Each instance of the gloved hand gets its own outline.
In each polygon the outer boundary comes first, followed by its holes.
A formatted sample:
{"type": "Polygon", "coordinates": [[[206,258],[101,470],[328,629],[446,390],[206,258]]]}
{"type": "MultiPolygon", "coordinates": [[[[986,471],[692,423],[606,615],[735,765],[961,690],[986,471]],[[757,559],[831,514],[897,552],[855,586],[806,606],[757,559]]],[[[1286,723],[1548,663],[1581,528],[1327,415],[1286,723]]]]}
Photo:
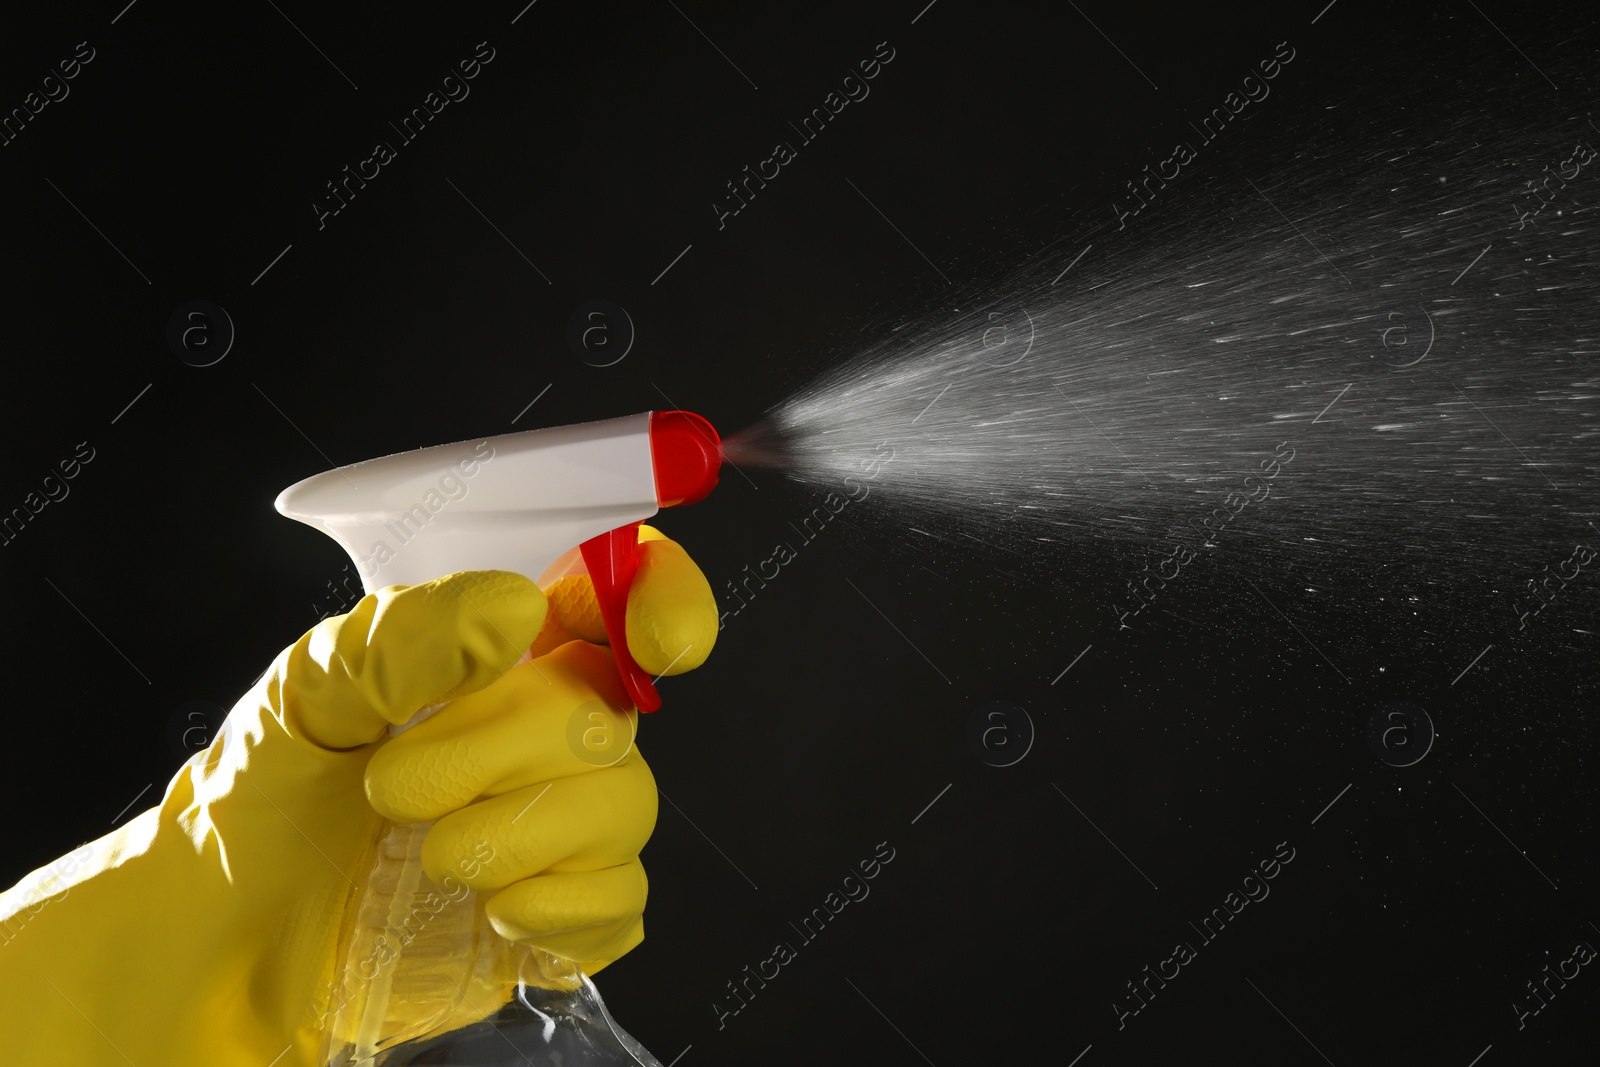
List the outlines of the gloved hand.
{"type": "MultiPolygon", "coordinates": [[[[598,970],[639,943],[646,884],[637,856],[655,823],[654,781],[636,749],[607,767],[568,743],[569,719],[597,714],[627,739],[637,716],[616,677],[586,578],[563,578],[544,595],[529,579],[503,572],[464,572],[417,586],[392,586],[365,598],[347,615],[324,620],[283,653],[232,710],[221,736],[173,777],[159,806],[0,894],[0,1009],[7,1059],[15,1063],[173,1067],[220,1063],[318,1067],[342,933],[348,929],[385,815],[401,820],[437,820],[423,846],[424,865],[435,879],[450,873],[489,896],[488,913],[496,931],[598,970]],[[390,741],[388,727],[410,720],[417,709],[449,700],[449,707],[390,741]]],[[[628,641],[636,661],[650,673],[680,673],[703,662],[715,639],[717,615],[709,584],[680,547],[643,526],[639,572],[628,597],[628,641]]]]}

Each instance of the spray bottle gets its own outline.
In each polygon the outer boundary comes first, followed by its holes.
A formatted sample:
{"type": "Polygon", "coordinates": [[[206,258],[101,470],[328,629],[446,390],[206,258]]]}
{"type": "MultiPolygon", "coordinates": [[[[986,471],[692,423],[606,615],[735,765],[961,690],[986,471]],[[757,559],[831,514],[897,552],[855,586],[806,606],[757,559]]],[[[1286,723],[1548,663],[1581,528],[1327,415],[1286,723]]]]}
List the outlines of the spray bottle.
{"type": "MultiPolygon", "coordinates": [[[[349,465],[301,481],[280,493],[276,509],[329,535],[351,556],[369,593],[393,583],[415,584],[466,568],[509,570],[542,582],[588,568],[621,681],[641,712],[655,711],[661,701],[650,679],[627,652],[626,598],[637,567],[637,529],[660,508],[696,503],[716,486],[722,456],[720,439],[708,420],[687,411],[665,411],[440,445],[349,465]]],[[[612,1020],[592,982],[568,961],[501,939],[489,924],[477,895],[451,879],[436,885],[421,868],[421,845],[429,824],[385,824],[337,975],[324,1058],[329,1067],[400,1067],[407,1064],[634,1064],[657,1067],[660,1063],[612,1020]]],[[[439,710],[439,705],[420,710],[397,734],[439,710]]]]}

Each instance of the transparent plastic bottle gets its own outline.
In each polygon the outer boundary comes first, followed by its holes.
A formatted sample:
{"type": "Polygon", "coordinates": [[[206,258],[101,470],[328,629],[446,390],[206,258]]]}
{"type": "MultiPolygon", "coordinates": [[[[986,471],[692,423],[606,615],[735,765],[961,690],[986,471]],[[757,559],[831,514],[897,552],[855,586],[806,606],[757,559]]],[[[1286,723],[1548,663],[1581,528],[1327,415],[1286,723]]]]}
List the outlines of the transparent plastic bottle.
{"type": "Polygon", "coordinates": [[[577,973],[577,985],[561,990],[533,982],[519,983],[515,999],[490,1018],[438,1037],[407,1042],[374,1060],[375,1067],[421,1067],[425,1065],[456,1065],[462,1067],[535,1067],[577,1065],[637,1065],[641,1067],[662,1067],[660,1062],[612,1019],[591,979],[577,973]]]}
{"type": "Polygon", "coordinates": [[[327,1027],[324,1060],[328,1067],[406,1067],[426,1065],[471,1065],[475,1067],[611,1067],[661,1067],[661,1063],[613,1021],[592,981],[569,962],[501,938],[489,924],[481,897],[451,876],[436,884],[422,869],[419,850],[430,824],[389,824],[378,843],[355,919],[347,931],[327,1027]]]}

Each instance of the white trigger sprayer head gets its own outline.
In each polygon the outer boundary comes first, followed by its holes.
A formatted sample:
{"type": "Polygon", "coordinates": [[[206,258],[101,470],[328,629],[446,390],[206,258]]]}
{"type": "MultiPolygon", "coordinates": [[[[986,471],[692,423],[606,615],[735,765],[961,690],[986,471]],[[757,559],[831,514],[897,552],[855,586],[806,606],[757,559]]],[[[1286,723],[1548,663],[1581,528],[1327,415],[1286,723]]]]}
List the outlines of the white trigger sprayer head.
{"type": "Polygon", "coordinates": [[[720,440],[711,423],[691,412],[667,411],[520,432],[415,450],[352,464],[302,480],[279,493],[276,510],[330,535],[354,561],[368,594],[390,584],[418,584],[459,570],[510,570],[538,581],[550,565],[574,547],[582,547],[622,677],[640,710],[654,710],[660,699],[626,650],[625,600],[637,561],[637,525],[664,507],[697,502],[715,487],[722,459],[720,440]]]}

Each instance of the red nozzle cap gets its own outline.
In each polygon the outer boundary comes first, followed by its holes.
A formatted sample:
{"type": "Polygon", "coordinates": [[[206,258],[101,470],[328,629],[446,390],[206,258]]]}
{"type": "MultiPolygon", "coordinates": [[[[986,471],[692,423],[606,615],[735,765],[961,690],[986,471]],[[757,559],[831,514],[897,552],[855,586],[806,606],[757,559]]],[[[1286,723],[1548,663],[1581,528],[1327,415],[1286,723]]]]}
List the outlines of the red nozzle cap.
{"type": "Polygon", "coordinates": [[[696,503],[709,494],[718,482],[722,459],[720,438],[713,426],[703,417],[688,411],[675,410],[652,412],[649,432],[658,505],[663,508],[696,503]]]}

